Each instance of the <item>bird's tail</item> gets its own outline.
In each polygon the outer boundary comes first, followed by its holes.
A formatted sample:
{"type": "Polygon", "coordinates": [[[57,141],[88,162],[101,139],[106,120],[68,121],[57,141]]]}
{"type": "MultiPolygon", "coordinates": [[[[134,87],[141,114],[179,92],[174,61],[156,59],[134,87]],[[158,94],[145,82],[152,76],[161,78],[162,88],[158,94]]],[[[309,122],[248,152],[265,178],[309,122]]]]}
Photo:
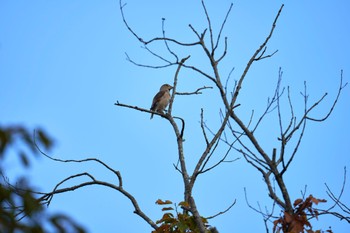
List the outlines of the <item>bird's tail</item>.
{"type": "MultiPolygon", "coordinates": [[[[153,103],[150,109],[150,111],[155,111],[155,106],[153,103]]],[[[152,119],[154,114],[155,113],[151,113],[151,115],[150,119],[152,119]]]]}

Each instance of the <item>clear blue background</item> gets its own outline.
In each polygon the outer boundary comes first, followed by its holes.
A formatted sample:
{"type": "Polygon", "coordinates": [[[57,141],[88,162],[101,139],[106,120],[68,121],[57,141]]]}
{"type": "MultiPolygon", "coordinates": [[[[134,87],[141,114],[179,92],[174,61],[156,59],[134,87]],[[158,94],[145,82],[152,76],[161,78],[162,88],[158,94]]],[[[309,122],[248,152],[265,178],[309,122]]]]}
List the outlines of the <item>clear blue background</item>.
{"type": "MultiPolygon", "coordinates": [[[[117,1],[12,1],[0,0],[0,125],[21,123],[29,127],[43,127],[57,140],[50,154],[61,159],[95,157],[102,160],[121,172],[124,179],[124,188],[133,194],[146,214],[155,220],[161,218],[160,207],[153,204],[158,198],[181,202],[183,197],[182,178],[172,165],[177,162],[176,141],[169,123],[157,116],[150,122],[148,114],[113,106],[117,100],[123,103],[149,108],[153,97],[162,83],[171,83],[176,67],[164,69],[147,69],[135,66],[126,60],[125,51],[137,62],[154,65],[163,64],[147,53],[123,25],[117,1]]],[[[239,114],[247,123],[253,108],[257,116],[264,110],[268,96],[272,97],[280,66],[284,72],[282,85],[290,87],[296,113],[302,114],[303,100],[300,94],[304,87],[303,83],[307,80],[310,104],[320,98],[326,91],[330,94],[311,116],[320,117],[326,114],[336,94],[340,77],[340,70],[344,69],[344,81],[349,81],[350,28],[349,1],[294,1],[286,2],[273,37],[268,45],[268,52],[279,50],[273,57],[254,64],[241,92],[239,114]]],[[[325,181],[337,195],[342,185],[344,165],[349,168],[350,130],[349,86],[344,91],[331,117],[324,123],[308,122],[306,134],[298,154],[285,177],[292,199],[300,198],[306,184],[308,194],[327,199],[325,181]]],[[[234,163],[224,164],[217,169],[200,177],[194,191],[199,210],[206,217],[225,209],[237,198],[237,203],[229,212],[210,221],[221,233],[236,232],[264,232],[262,217],[248,207],[245,201],[243,188],[246,187],[250,204],[258,208],[258,201],[262,208],[272,207],[261,175],[241,158],[234,163]]],[[[101,187],[94,186],[55,196],[48,211],[68,213],[93,233],[130,232],[150,232],[151,228],[140,218],[134,214],[131,203],[118,192],[101,187]]],[[[283,1],[235,1],[223,35],[229,38],[228,54],[220,67],[224,81],[231,69],[235,66],[230,85],[239,78],[248,60],[268,34],[276,14],[283,1]]],[[[137,33],[146,39],[161,35],[161,17],[166,18],[166,35],[187,42],[195,41],[196,37],[187,25],[191,23],[200,33],[206,26],[206,19],[199,1],[138,1],[128,0],[125,13],[129,23],[137,33]]],[[[219,110],[222,106],[215,90],[205,90],[201,96],[178,96],[175,101],[173,114],[186,118],[185,151],[190,171],[204,148],[199,122],[201,106],[203,107],[208,126],[215,130],[219,123],[219,110]]],[[[34,160],[30,170],[22,170],[13,154],[5,161],[7,170],[12,179],[19,174],[25,174],[40,190],[50,191],[56,183],[70,175],[86,171],[105,181],[116,182],[116,178],[102,167],[92,164],[59,164],[42,157],[34,160]]],[[[267,153],[277,146],[278,126],[274,111],[257,133],[267,153]]],[[[204,85],[212,85],[207,79],[187,70],[181,70],[177,91],[192,91],[204,85]]],[[[223,0],[206,3],[216,34],[231,2],[223,0]]],[[[315,229],[327,230],[330,225],[334,232],[347,232],[350,228],[345,222],[322,216],[319,221],[313,221],[315,229]]],[[[181,56],[193,55],[188,62],[210,70],[201,50],[180,49],[174,46],[181,56]]],[[[350,205],[350,185],[347,183],[342,201],[350,205]]],[[[151,48],[170,58],[160,42],[151,48]]],[[[231,152],[231,160],[242,156],[235,152],[231,152]]],[[[226,147],[222,145],[217,152],[223,153],[226,147]]],[[[67,184],[72,185],[85,180],[81,179],[67,184]]],[[[288,107],[284,115],[288,121],[288,107]]],[[[325,209],[330,203],[319,206],[325,209]]]]}

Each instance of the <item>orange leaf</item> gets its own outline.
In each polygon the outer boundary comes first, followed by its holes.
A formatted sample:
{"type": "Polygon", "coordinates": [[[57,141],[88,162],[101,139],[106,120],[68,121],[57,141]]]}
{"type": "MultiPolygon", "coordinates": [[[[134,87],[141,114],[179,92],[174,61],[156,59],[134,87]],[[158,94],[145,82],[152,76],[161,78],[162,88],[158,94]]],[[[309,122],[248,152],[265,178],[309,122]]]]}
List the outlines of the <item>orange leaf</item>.
{"type": "Polygon", "coordinates": [[[163,201],[160,199],[158,199],[155,203],[159,205],[173,204],[172,203],[172,202],[168,200],[164,201],[163,201]]]}
{"type": "Polygon", "coordinates": [[[311,196],[311,201],[317,205],[319,202],[326,202],[326,200],[324,199],[318,199],[311,196]]]}
{"type": "Polygon", "coordinates": [[[294,207],[300,204],[300,202],[301,204],[303,200],[301,199],[297,199],[296,201],[295,199],[293,206],[294,204],[294,207]]]}
{"type": "Polygon", "coordinates": [[[174,216],[170,213],[165,213],[162,218],[162,219],[156,221],[157,224],[164,222],[164,223],[168,223],[176,221],[173,217],[174,216]]]}
{"type": "Polygon", "coordinates": [[[162,208],[162,211],[175,210],[171,207],[164,207],[166,208],[162,208]]]}

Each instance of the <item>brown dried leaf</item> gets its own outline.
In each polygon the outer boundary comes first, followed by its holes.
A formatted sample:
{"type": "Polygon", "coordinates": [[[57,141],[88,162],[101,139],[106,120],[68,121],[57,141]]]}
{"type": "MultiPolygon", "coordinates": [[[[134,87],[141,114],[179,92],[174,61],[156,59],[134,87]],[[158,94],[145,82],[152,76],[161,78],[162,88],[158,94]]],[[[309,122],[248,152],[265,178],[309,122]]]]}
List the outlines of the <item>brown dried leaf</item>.
{"type": "Polygon", "coordinates": [[[300,199],[297,199],[295,200],[293,206],[294,204],[294,208],[295,207],[301,203],[303,202],[303,200],[299,198],[300,199]]]}
{"type": "Polygon", "coordinates": [[[324,199],[319,199],[315,198],[310,195],[310,197],[311,201],[317,205],[318,205],[319,202],[328,202],[324,199]]]}

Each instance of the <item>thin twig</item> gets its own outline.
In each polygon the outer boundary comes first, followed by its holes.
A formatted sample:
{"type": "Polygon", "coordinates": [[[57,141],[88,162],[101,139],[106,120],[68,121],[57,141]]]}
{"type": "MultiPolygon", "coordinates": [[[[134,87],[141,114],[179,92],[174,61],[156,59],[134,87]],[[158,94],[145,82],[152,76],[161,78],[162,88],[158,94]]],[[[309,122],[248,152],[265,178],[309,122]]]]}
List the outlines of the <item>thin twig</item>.
{"type": "Polygon", "coordinates": [[[265,40],[256,51],[250,59],[246,66],[245,70],[244,70],[242,75],[238,82],[238,84],[235,92],[231,101],[232,103],[232,105],[234,105],[236,101],[239,94],[241,87],[242,89],[242,84],[251,66],[260,52],[264,49],[266,45],[272,36],[273,33],[276,26],[277,21],[279,17],[284,6],[284,4],[282,4],[277,14],[273,23],[269,34],[266,38],[265,40]]]}
{"type": "Polygon", "coordinates": [[[179,45],[184,46],[191,46],[198,45],[201,43],[199,42],[187,43],[181,42],[171,38],[157,37],[151,39],[147,41],[142,38],[139,36],[137,34],[128,24],[124,14],[124,9],[126,5],[127,4],[122,4],[122,0],[119,1],[119,6],[122,18],[123,21],[128,30],[129,30],[138,41],[145,45],[149,44],[156,41],[163,41],[172,42],[179,45]]]}
{"type": "MultiPolygon", "coordinates": [[[[306,115],[306,119],[314,121],[319,121],[317,122],[325,121],[331,114],[334,109],[339,98],[342,91],[347,85],[349,83],[345,83],[343,86],[343,70],[341,70],[340,78],[340,82],[337,95],[334,101],[333,100],[333,104],[329,111],[326,115],[325,117],[318,119],[310,117],[306,115]]],[[[325,96],[327,94],[326,92],[325,96]]],[[[316,106],[318,104],[317,102],[316,106]]]]}
{"type": "Polygon", "coordinates": [[[236,198],[231,205],[226,209],[224,211],[220,211],[220,212],[214,215],[207,217],[205,218],[208,219],[212,219],[220,215],[224,214],[230,210],[236,203],[236,198]]]}
{"type": "Polygon", "coordinates": [[[209,145],[209,141],[206,133],[204,125],[205,125],[204,123],[203,108],[201,108],[201,112],[200,117],[201,120],[200,123],[203,135],[207,146],[209,145]]]}
{"type": "MultiPolygon", "coordinates": [[[[225,25],[229,15],[232,9],[233,5],[233,3],[231,3],[229,8],[224,19],[223,24],[222,22],[221,27],[217,37],[216,43],[213,50],[216,50],[219,44],[220,38],[225,25]]],[[[227,38],[224,39],[227,40],[227,38]]],[[[225,50],[226,52],[226,49],[225,50]]]]}
{"type": "Polygon", "coordinates": [[[192,92],[177,92],[174,94],[179,95],[191,95],[202,94],[201,90],[208,89],[213,89],[213,87],[209,86],[210,87],[204,86],[200,88],[199,88],[196,90],[192,92]]]}

